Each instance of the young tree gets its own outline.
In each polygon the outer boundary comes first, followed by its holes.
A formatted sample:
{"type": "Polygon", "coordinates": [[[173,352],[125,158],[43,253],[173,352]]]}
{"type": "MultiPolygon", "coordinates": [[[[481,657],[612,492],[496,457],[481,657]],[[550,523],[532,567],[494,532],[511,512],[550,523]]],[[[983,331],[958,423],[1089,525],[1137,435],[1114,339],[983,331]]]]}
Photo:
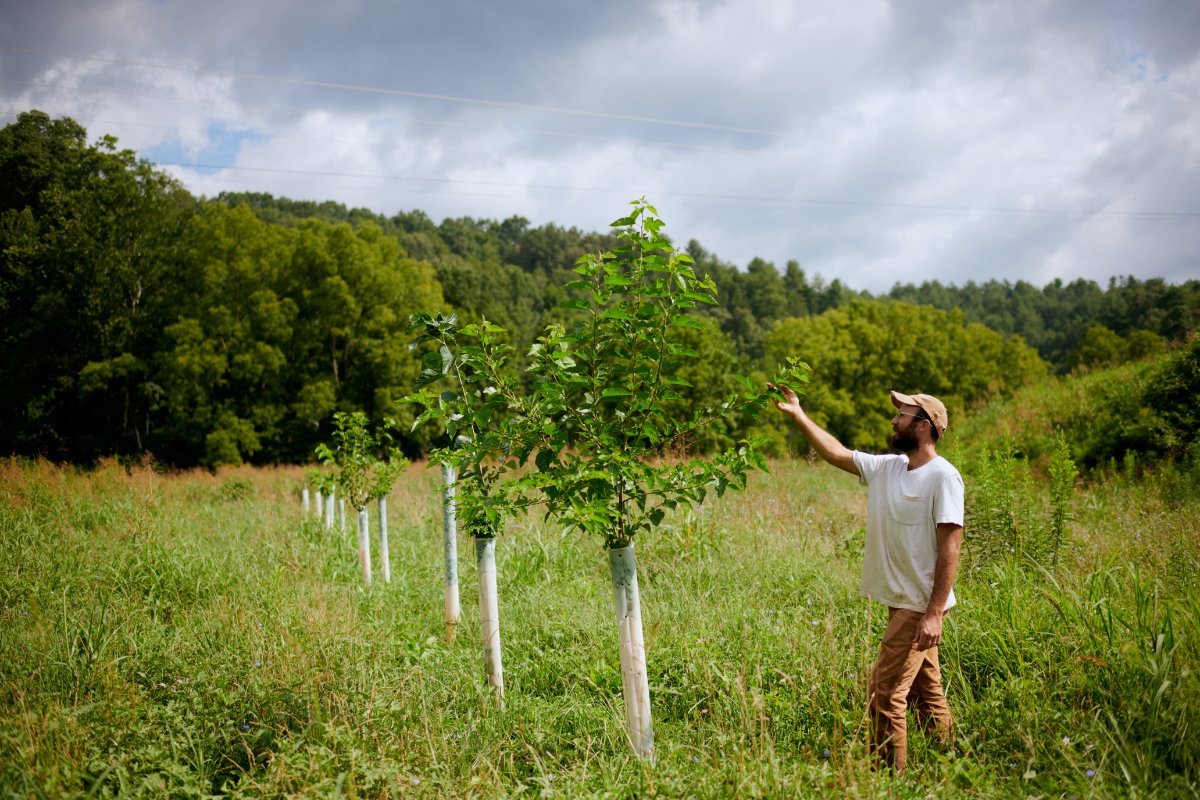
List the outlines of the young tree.
{"type": "MultiPolygon", "coordinates": [[[[687,365],[701,356],[692,346],[705,325],[692,314],[699,304],[715,304],[716,287],[711,279],[696,277],[690,256],[675,250],[659,232],[663,225],[652,205],[636,200],[632,214],[614,223],[620,246],[604,254],[581,257],[573,271],[580,277],[566,287],[576,298],[566,303],[577,319],[571,326],[552,324],[527,354],[535,388],[531,395],[501,369],[511,349],[499,340],[502,329],[487,322],[458,328],[455,317],[415,315],[412,329],[422,331],[415,344],[434,343],[423,356],[422,392],[409,399],[426,406],[416,424],[435,418],[443,422],[451,438],[463,437],[458,449],[433,454],[435,459],[459,465],[463,515],[476,538],[481,580],[481,613],[490,664],[499,662],[498,627],[488,627],[494,615],[484,584],[489,566],[480,539],[492,545],[505,517],[530,504],[531,491],[544,497],[549,513],[577,529],[600,536],[607,547],[619,636],[628,738],[641,758],[653,759],[653,738],[634,546],[635,535],[659,524],[673,508],[703,502],[709,493],[744,487],[749,471],[766,468],[756,442],[743,441],[713,458],[672,461],[667,458],[710,426],[744,414],[756,419],[768,400],[767,392],[745,378],[716,402],[688,409],[679,391],[689,389],[687,365]],[[531,456],[538,471],[515,481],[500,481],[503,472],[524,464],[531,456]],[[454,387],[439,394],[427,387],[447,377],[454,387]]],[[[790,366],[774,379],[802,392],[808,377],[808,366],[789,360],[790,366]]]]}
{"type": "Polygon", "coordinates": [[[431,453],[431,461],[449,465],[457,474],[455,500],[467,530],[475,542],[482,636],[488,682],[503,697],[503,677],[495,567],[495,541],[507,518],[522,506],[522,499],[512,493],[501,479],[506,471],[516,466],[524,437],[519,416],[510,415],[512,408],[519,408],[521,392],[515,379],[504,374],[504,364],[513,349],[500,339],[505,330],[487,321],[460,327],[456,316],[417,314],[411,318],[410,332],[420,332],[411,347],[433,346],[423,352],[419,391],[406,399],[426,408],[415,420],[413,429],[433,419],[443,424],[450,445],[431,453]],[[450,387],[438,392],[434,383],[450,387]]]}
{"type": "MultiPolygon", "coordinates": [[[[661,523],[671,509],[703,502],[709,493],[744,487],[749,471],[766,467],[757,442],[742,441],[712,459],[670,460],[709,427],[743,415],[756,419],[770,397],[765,389],[742,377],[726,394],[689,406],[681,392],[692,388],[685,376],[704,374],[694,367],[705,324],[693,315],[699,304],[716,304],[716,287],[712,279],[696,277],[689,256],[674,249],[660,233],[663,224],[653,206],[636,200],[632,214],[614,223],[620,245],[606,253],[580,258],[574,270],[579,277],[564,288],[576,298],[564,304],[574,323],[551,325],[527,353],[535,391],[530,395],[504,367],[513,349],[502,340],[503,328],[486,321],[461,327],[456,316],[415,314],[409,330],[419,334],[410,347],[422,349],[419,391],[404,399],[424,407],[412,427],[438,420],[453,446],[432,452],[431,459],[458,472],[456,500],[469,533],[475,538],[480,590],[481,628],[489,683],[502,697],[503,685],[495,579],[495,539],[508,517],[529,505],[535,492],[543,498],[550,513],[570,526],[602,537],[608,549],[619,633],[628,734],[637,755],[653,759],[653,736],[633,541],[636,535],[661,523]],[[538,471],[518,481],[502,479],[532,458],[538,471]]],[[[809,367],[789,358],[789,367],[773,379],[803,393],[809,367]]]]}
{"type": "MultiPolygon", "coordinates": [[[[581,257],[574,270],[580,277],[568,287],[582,294],[568,304],[583,313],[571,327],[552,325],[532,348],[530,369],[536,377],[535,392],[521,412],[526,438],[521,451],[533,456],[538,471],[526,481],[542,491],[550,512],[571,527],[600,536],[608,552],[620,647],[627,733],[637,756],[653,760],[653,736],[634,545],[636,535],[658,525],[673,508],[702,503],[711,491],[719,496],[729,488],[744,489],[749,471],[766,467],[756,442],[743,441],[716,456],[673,462],[663,456],[714,423],[744,414],[756,418],[769,400],[767,390],[746,379],[719,403],[679,413],[680,389],[690,386],[680,371],[700,354],[685,344],[685,334],[703,327],[693,312],[700,304],[715,305],[717,288],[712,279],[696,277],[690,256],[675,249],[660,232],[664,223],[645,199],[634,201],[632,213],[612,224],[622,244],[609,252],[581,257]]],[[[807,366],[795,362],[775,379],[801,392],[807,379],[807,366]]]]}
{"type": "MultiPolygon", "coordinates": [[[[370,500],[385,497],[399,474],[408,463],[396,449],[389,449],[391,420],[385,420],[383,426],[374,430],[369,427],[366,414],[362,412],[336,412],[334,416],[333,449],[323,443],[315,450],[321,462],[337,467],[337,483],[343,495],[357,511],[358,553],[364,580],[368,585],[371,581],[371,566],[367,511],[367,505],[370,500]],[[386,452],[387,459],[378,457],[381,451],[386,452]]],[[[385,581],[391,578],[386,551],[382,556],[385,567],[385,581]]],[[[381,544],[386,543],[386,538],[381,538],[381,544]]]]}

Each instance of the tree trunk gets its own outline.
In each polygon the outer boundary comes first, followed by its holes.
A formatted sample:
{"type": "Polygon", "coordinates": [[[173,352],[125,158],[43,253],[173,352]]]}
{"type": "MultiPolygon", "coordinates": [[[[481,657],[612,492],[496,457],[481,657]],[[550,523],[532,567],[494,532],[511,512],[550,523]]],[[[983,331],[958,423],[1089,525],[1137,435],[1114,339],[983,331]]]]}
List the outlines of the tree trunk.
{"type": "Polygon", "coordinates": [[[382,577],[385,583],[390,583],[390,554],[388,538],[388,530],[386,496],[380,496],[378,500],[379,532],[381,567],[382,577]]]}
{"type": "Polygon", "coordinates": [[[445,628],[447,641],[454,641],[461,614],[458,574],[456,509],[455,504],[455,471],[452,465],[444,464],[441,467],[443,482],[443,536],[445,568],[444,603],[445,628]]]}
{"type": "Polygon", "coordinates": [[[480,618],[485,667],[489,685],[495,690],[498,697],[502,699],[504,692],[497,591],[496,585],[495,538],[475,537],[475,543],[480,604],[480,618]]]}
{"type": "Polygon", "coordinates": [[[368,521],[368,513],[365,505],[357,508],[358,551],[360,564],[363,574],[364,581],[368,586],[371,582],[371,566],[368,521]]]}
{"type": "Polygon", "coordinates": [[[618,631],[627,737],[637,757],[654,763],[653,732],[640,605],[640,599],[634,550],[632,543],[624,547],[609,549],[609,561],[618,631]]]}

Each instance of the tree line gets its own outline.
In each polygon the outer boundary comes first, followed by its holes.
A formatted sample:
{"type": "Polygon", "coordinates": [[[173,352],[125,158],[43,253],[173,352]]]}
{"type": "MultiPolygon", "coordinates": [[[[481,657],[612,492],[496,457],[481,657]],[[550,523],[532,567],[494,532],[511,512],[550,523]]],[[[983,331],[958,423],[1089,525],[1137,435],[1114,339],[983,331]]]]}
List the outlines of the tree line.
{"type": "MultiPolygon", "coordinates": [[[[428,451],[437,432],[409,431],[414,411],[399,400],[413,392],[421,367],[409,349],[408,320],[413,313],[456,313],[465,321],[486,319],[505,329],[516,350],[510,369],[523,380],[528,347],[548,324],[570,322],[574,263],[583,255],[613,248],[615,236],[510,217],[504,221],[451,218],[436,224],[420,210],[384,216],[362,209],[250,193],[198,198],[108,135],[89,145],[86,131],[73,121],[30,110],[0,131],[0,409],[0,453],[86,462],[107,456],[145,457],[176,466],[310,461],[316,445],[328,440],[335,411],[396,418],[398,443],[410,458],[428,451]]],[[[959,410],[1008,393],[1047,372],[1148,353],[1187,336],[1200,308],[1200,282],[1116,281],[1103,290],[1086,280],[1035,289],[1025,284],[902,287],[878,298],[811,275],[791,260],[782,271],[758,258],[740,270],[691,241],[683,249],[718,287],[718,303],[702,309],[702,326],[679,333],[701,357],[689,366],[679,408],[718,403],[732,391],[731,374],[766,375],[787,355],[799,356],[814,367],[810,395],[833,432],[860,446],[878,446],[882,425],[868,411],[877,405],[886,420],[886,391],[894,380],[946,396],[959,410]]],[[[703,451],[755,433],[768,435],[779,453],[788,448],[788,431],[775,418],[719,429],[688,445],[703,451]]]]}

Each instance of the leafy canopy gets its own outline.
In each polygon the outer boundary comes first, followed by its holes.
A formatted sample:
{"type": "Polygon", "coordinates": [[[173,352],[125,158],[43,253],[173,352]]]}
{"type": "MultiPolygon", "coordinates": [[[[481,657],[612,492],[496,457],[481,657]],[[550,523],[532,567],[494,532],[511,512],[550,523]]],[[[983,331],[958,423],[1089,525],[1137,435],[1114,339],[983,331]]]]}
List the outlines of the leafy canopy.
{"type": "Polygon", "coordinates": [[[523,394],[517,381],[503,369],[513,349],[503,339],[504,329],[485,320],[460,327],[457,315],[413,314],[409,332],[418,334],[409,347],[422,350],[418,391],[403,400],[426,407],[413,423],[413,430],[431,420],[440,423],[445,432],[444,444],[430,455],[433,460],[454,464],[458,471],[460,513],[467,529],[478,538],[493,538],[502,527],[504,519],[527,502],[499,481],[505,471],[517,467],[527,454],[527,420],[521,416],[523,394]]]}
{"type": "MultiPolygon", "coordinates": [[[[711,278],[696,276],[691,256],[674,248],[661,232],[665,222],[644,198],[633,202],[632,213],[612,223],[621,244],[608,252],[580,257],[574,271],[580,277],[567,286],[580,294],[566,304],[582,313],[570,326],[551,325],[530,351],[530,371],[537,377],[526,414],[539,423],[529,428],[537,471],[527,481],[543,491],[550,512],[572,526],[603,536],[609,548],[628,545],[637,533],[660,523],[669,509],[703,501],[710,490],[720,495],[729,487],[744,489],[748,471],[767,468],[754,440],[743,440],[716,456],[673,462],[664,456],[714,422],[744,414],[756,419],[769,401],[768,393],[746,378],[719,403],[679,413],[680,390],[691,387],[680,371],[700,354],[685,343],[686,334],[704,327],[694,313],[701,305],[716,305],[717,287],[711,278]]],[[[772,382],[789,384],[800,393],[808,379],[808,366],[792,360],[789,368],[772,382]]]]}
{"type": "MultiPolygon", "coordinates": [[[[607,252],[581,257],[566,288],[574,297],[563,304],[574,316],[570,324],[550,324],[528,352],[531,392],[502,372],[512,348],[499,339],[504,330],[487,322],[459,328],[455,317],[414,315],[411,329],[421,332],[413,346],[428,345],[422,356],[421,391],[408,399],[426,406],[415,425],[436,418],[454,443],[437,454],[462,468],[464,515],[477,532],[494,535],[505,515],[541,496],[549,512],[574,528],[601,535],[610,548],[629,544],[637,533],[660,523],[670,508],[703,501],[708,493],[744,488],[748,471],[767,468],[755,441],[744,440],[713,458],[673,461],[667,456],[712,424],[744,414],[756,419],[768,402],[768,393],[743,377],[719,402],[688,409],[680,390],[693,388],[682,375],[700,353],[688,346],[705,324],[692,313],[701,304],[715,304],[717,287],[711,279],[696,277],[690,256],[675,249],[660,232],[664,223],[644,199],[633,202],[633,213],[615,222],[619,246],[607,252]],[[504,484],[502,473],[526,465],[531,457],[536,470],[504,484]],[[451,387],[439,392],[430,387],[440,382],[451,387]]],[[[801,391],[808,378],[808,366],[789,359],[789,367],[773,380],[801,391]]]]}
{"type": "Polygon", "coordinates": [[[323,443],[316,448],[316,455],[321,462],[337,468],[336,484],[355,508],[362,508],[371,500],[386,496],[408,463],[396,448],[390,448],[392,420],[385,419],[382,426],[372,430],[364,412],[338,412],[334,414],[333,449],[323,443]],[[382,451],[386,458],[376,455],[382,451]]]}

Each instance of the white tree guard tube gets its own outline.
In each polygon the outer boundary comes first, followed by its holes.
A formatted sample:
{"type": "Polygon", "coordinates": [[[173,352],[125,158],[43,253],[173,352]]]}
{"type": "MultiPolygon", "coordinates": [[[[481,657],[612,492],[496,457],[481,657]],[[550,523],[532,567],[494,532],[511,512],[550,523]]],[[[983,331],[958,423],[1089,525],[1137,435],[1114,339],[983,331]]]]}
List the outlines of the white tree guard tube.
{"type": "Polygon", "coordinates": [[[379,532],[381,567],[382,578],[385,583],[390,583],[390,555],[388,539],[388,530],[386,497],[382,496],[378,498],[379,532]]]}
{"type": "Polygon", "coordinates": [[[360,564],[363,574],[364,582],[369,585],[371,581],[371,569],[370,544],[368,522],[368,514],[366,506],[362,506],[357,509],[357,522],[358,552],[360,564]]]}
{"type": "Polygon", "coordinates": [[[455,471],[452,465],[442,463],[441,470],[443,481],[443,538],[445,569],[444,601],[446,637],[447,641],[454,641],[461,614],[458,571],[456,509],[455,500],[455,471]]]}
{"type": "Polygon", "coordinates": [[[345,498],[338,498],[338,508],[339,530],[343,534],[347,531],[346,512],[345,498]]]}
{"type": "Polygon", "coordinates": [[[310,510],[310,493],[308,488],[304,487],[302,490],[302,509],[307,514],[310,510]]]}
{"type": "Polygon", "coordinates": [[[637,579],[636,561],[632,544],[625,547],[609,549],[609,561],[620,648],[623,695],[626,717],[626,730],[632,749],[639,758],[654,762],[653,732],[640,605],[640,594],[637,579]]]}
{"type": "Polygon", "coordinates": [[[332,531],[334,524],[334,520],[336,505],[336,489],[327,496],[325,510],[324,526],[327,531],[332,531]]]}
{"type": "Polygon", "coordinates": [[[315,494],[315,513],[318,520],[322,520],[324,515],[324,495],[322,490],[318,489],[315,494]]]}
{"type": "Polygon", "coordinates": [[[503,698],[504,689],[496,578],[495,551],[495,538],[476,537],[475,542],[480,604],[481,631],[485,665],[489,684],[496,692],[499,697],[503,698]]]}

